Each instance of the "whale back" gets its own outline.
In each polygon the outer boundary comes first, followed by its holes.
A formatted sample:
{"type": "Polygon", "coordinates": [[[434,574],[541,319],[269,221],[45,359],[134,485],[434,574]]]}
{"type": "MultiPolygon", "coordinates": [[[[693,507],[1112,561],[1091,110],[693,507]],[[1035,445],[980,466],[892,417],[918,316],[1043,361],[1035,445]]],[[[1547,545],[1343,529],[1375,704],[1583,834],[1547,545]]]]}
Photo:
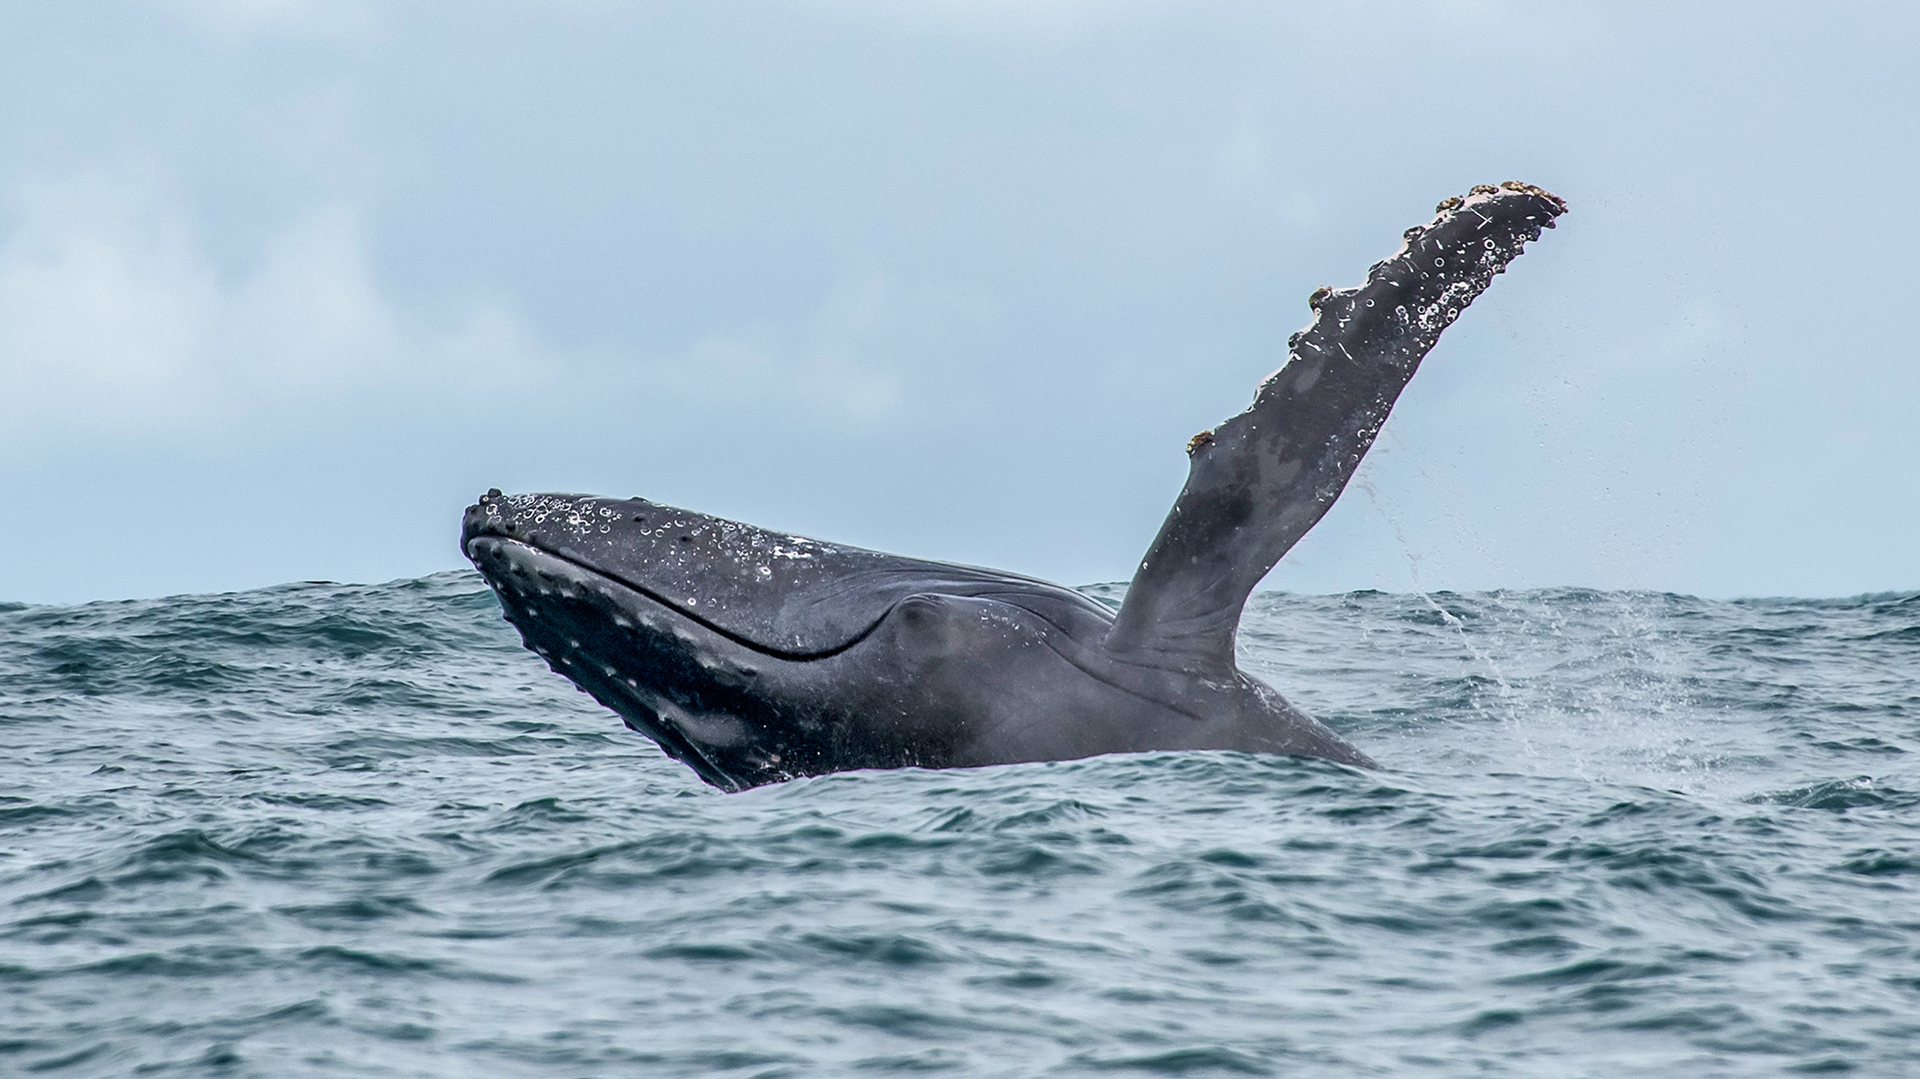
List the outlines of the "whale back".
{"type": "Polygon", "coordinates": [[[623,500],[571,494],[489,495],[468,510],[463,542],[482,532],[517,539],[606,576],[742,644],[782,658],[807,659],[833,655],[862,639],[900,600],[917,593],[1006,599],[1052,620],[1084,625],[1093,618],[1103,632],[1112,614],[1090,598],[1052,583],[991,569],[909,558],[797,536],[636,498],[623,500]]]}

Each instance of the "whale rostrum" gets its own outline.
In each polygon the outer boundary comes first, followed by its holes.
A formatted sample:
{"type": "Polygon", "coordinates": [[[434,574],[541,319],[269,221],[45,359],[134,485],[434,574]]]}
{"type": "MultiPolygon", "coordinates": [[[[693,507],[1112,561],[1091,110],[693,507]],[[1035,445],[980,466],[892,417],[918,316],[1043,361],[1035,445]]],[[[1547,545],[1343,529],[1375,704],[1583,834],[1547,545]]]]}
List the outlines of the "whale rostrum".
{"type": "Polygon", "coordinates": [[[461,543],[531,650],[711,784],[731,792],[789,778],[862,768],[962,767],[1157,750],[1212,749],[1306,755],[1371,768],[1371,758],[1235,665],[1235,635],[1247,597],[1261,578],[1330,508],[1355,471],[1406,384],[1446,327],[1567,207],[1535,186],[1511,182],[1447,199],[1356,287],[1316,289],[1311,324],[1290,339],[1287,363],[1261,383],[1250,408],[1189,441],[1190,476],[1140,563],[1118,613],[1071,588],[1003,571],[903,557],[789,535],[647,501],[566,494],[485,495],[465,512],[461,543]]]}

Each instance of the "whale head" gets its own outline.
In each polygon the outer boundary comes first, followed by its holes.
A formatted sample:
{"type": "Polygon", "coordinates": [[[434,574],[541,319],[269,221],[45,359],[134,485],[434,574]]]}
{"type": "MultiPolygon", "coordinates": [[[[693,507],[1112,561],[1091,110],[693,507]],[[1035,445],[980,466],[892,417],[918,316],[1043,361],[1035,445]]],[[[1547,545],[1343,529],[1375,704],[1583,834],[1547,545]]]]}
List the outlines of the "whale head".
{"type": "Polygon", "coordinates": [[[860,627],[800,624],[783,634],[755,616],[754,601],[777,614],[777,591],[797,583],[789,564],[804,554],[796,542],[774,542],[770,534],[745,536],[716,519],[647,502],[566,495],[504,495],[492,490],[466,511],[461,541],[464,552],[491,586],[529,649],[713,785],[732,791],[799,774],[829,747],[812,744],[805,717],[788,715],[757,686],[765,666],[829,650],[858,633],[860,627]]]}

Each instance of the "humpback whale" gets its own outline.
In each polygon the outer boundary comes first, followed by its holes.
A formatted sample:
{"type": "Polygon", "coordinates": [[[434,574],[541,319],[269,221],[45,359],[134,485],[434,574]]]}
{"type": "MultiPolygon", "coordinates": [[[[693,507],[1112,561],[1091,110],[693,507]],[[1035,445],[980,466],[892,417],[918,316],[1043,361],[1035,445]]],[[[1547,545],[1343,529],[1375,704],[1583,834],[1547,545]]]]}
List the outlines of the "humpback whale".
{"type": "Polygon", "coordinates": [[[566,494],[486,495],[464,513],[461,544],[529,648],[710,784],[730,792],[801,776],[868,768],[979,766],[1153,750],[1217,749],[1304,755],[1375,768],[1366,754],[1235,665],[1235,637],[1243,606],[1254,586],[1336,501],[1424,356],[1467,305],[1567,208],[1556,195],[1515,181],[1447,199],[1357,286],[1314,290],[1310,325],[1290,338],[1287,362],[1260,385],[1250,408],[1189,441],[1189,478],[1141,561],[1118,612],[1068,587],[999,570],[907,558],[785,534],[647,501],[566,494]]]}

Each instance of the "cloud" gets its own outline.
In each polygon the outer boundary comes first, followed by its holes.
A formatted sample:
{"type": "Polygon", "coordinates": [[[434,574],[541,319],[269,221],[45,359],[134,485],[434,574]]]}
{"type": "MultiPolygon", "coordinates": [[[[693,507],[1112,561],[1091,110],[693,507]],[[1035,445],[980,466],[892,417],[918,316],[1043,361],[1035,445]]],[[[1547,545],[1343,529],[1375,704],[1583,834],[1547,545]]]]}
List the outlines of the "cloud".
{"type": "Polygon", "coordinates": [[[955,351],[972,349],[998,326],[999,312],[990,298],[928,285],[905,285],[877,269],[832,288],[810,312],[789,322],[768,321],[711,330],[684,348],[632,362],[624,375],[638,395],[700,407],[723,404],[734,410],[750,407],[771,416],[798,413],[822,424],[881,425],[913,413],[961,407],[966,375],[955,351]]]}
{"type": "Polygon", "coordinates": [[[311,37],[340,41],[360,39],[380,28],[382,3],[377,0],[152,0],[158,8],[194,28],[218,38],[239,39],[266,34],[311,37]]]}
{"type": "Polygon", "coordinates": [[[210,258],[187,213],[136,178],[96,174],[23,187],[12,200],[15,225],[0,241],[0,380],[10,391],[0,401],[0,440],[17,444],[65,434],[136,433],[213,427],[267,410],[308,409],[362,393],[424,390],[467,395],[550,376],[551,359],[509,310],[475,302],[449,324],[435,325],[398,311],[376,288],[361,217],[351,206],[317,208],[271,236],[244,272],[224,275],[210,258]]]}
{"type": "Polygon", "coordinates": [[[934,31],[958,31],[1000,36],[1062,36],[1100,23],[1125,19],[1170,6],[1163,0],[919,0],[913,3],[897,3],[890,0],[807,0],[798,7],[841,11],[860,18],[934,31]]]}
{"type": "Polygon", "coordinates": [[[186,434],[213,439],[239,424],[353,417],[371,401],[419,400],[426,409],[482,400],[526,401],[530,389],[550,399],[646,400],[695,424],[703,417],[798,414],[827,427],[885,425],[916,409],[954,407],[957,378],[948,354],[992,332],[999,317],[990,299],[925,285],[901,285],[880,269],[848,278],[795,317],[716,325],[671,349],[637,352],[615,341],[564,357],[547,348],[508,304],[472,298],[448,319],[426,319],[383,293],[373,265],[365,213],[348,203],[319,206],[284,222],[235,267],[213,257],[215,246],[163,180],[125,168],[18,186],[5,209],[12,226],[0,234],[0,427],[0,445],[62,445],[71,440],[186,434]]]}

